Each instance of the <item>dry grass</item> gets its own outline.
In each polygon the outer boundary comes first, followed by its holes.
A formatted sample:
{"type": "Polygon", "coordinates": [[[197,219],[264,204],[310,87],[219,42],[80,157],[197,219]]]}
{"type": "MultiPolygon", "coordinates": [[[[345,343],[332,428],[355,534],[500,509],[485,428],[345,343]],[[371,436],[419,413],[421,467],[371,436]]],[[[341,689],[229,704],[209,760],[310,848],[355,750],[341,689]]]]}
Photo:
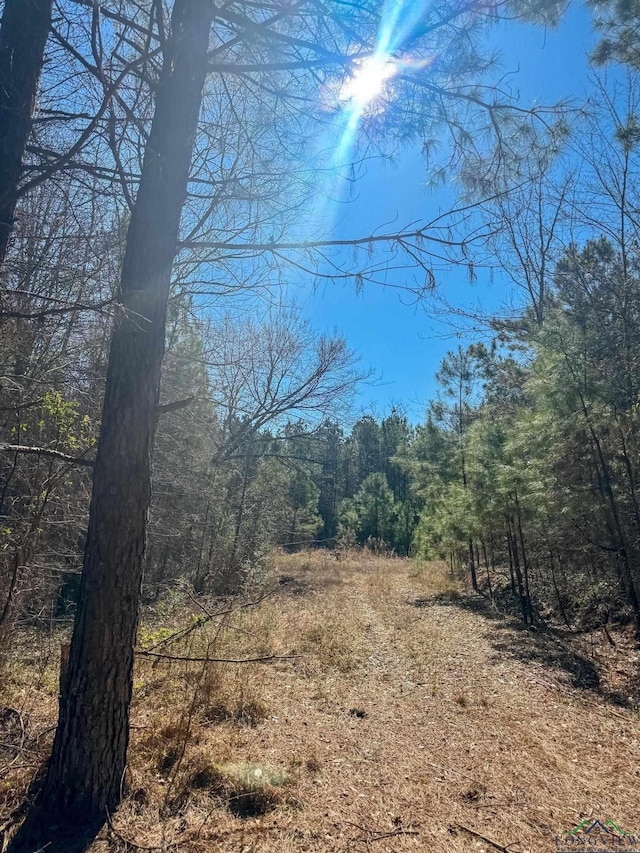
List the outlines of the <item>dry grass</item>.
{"type": "MultiPolygon", "coordinates": [[[[596,692],[572,688],[570,671],[544,657],[540,639],[470,606],[474,603],[450,581],[444,566],[356,554],[313,553],[278,557],[276,592],[253,608],[196,626],[184,640],[157,648],[171,655],[225,657],[294,654],[294,659],[237,665],[140,658],[136,672],[128,797],[113,819],[115,834],[106,831],[92,844],[91,853],[123,850],[123,838],[142,846],[193,853],[227,853],[315,851],[319,853],[495,850],[482,836],[516,853],[555,850],[555,834],[589,816],[611,818],[628,830],[640,829],[637,805],[640,759],[640,727],[637,712],[609,704],[596,692]]],[[[0,724],[14,746],[0,746],[0,807],[4,813],[17,803],[49,743],[55,712],[57,655],[37,652],[32,638],[19,649],[2,685],[3,702],[19,711],[22,718],[0,724]],[[28,666],[18,667],[19,658],[30,654],[28,666]]],[[[185,625],[193,617],[182,608],[165,620],[169,630],[185,625]]],[[[147,647],[161,640],[158,625],[149,625],[144,636],[147,647]]],[[[623,641],[613,667],[630,670],[623,641]]]]}

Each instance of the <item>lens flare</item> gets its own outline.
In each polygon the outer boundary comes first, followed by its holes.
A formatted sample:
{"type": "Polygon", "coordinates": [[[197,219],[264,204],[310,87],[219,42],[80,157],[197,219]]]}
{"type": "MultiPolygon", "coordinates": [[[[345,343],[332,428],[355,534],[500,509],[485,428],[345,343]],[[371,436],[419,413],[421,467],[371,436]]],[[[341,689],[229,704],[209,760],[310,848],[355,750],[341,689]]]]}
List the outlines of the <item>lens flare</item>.
{"type": "Polygon", "coordinates": [[[348,103],[351,108],[361,113],[367,109],[384,91],[386,81],[393,77],[398,71],[396,63],[383,54],[369,57],[361,62],[355,67],[354,72],[343,84],[339,97],[340,101],[348,103]]]}
{"type": "Polygon", "coordinates": [[[434,0],[382,0],[382,8],[377,36],[370,55],[364,58],[360,55],[351,59],[349,70],[341,80],[332,79],[321,89],[320,98],[323,109],[333,114],[327,130],[321,140],[324,161],[329,173],[322,185],[324,192],[318,195],[312,218],[326,229],[331,227],[336,215],[337,201],[342,198],[345,186],[353,186],[353,161],[361,125],[371,119],[377,122],[398,96],[406,78],[430,66],[436,57],[416,54],[412,49],[416,40],[428,32],[428,18],[434,0]]]}

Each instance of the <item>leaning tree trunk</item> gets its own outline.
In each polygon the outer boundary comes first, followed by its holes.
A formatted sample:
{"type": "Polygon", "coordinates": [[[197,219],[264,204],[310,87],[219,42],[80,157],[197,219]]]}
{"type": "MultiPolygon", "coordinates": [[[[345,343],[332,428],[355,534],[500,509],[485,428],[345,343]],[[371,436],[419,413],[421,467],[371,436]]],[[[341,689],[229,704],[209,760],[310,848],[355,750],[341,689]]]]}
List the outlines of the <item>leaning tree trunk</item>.
{"type": "Polygon", "coordinates": [[[93,478],[93,488],[80,594],[67,671],[61,692],[59,719],[42,798],[42,808],[86,821],[114,808],[120,800],[126,764],[134,653],[151,481],[151,466],[165,336],[165,322],[171,275],[206,72],[208,43],[212,17],[212,0],[175,0],[149,141],[146,148],[139,190],[130,223],[121,278],[122,314],[114,330],[107,373],[103,416],[93,478]]]}
{"type": "Polygon", "coordinates": [[[31,119],[44,56],[44,50],[51,21],[52,0],[6,0],[0,30],[0,265],[5,258],[12,229],[25,150],[31,126],[31,119]]]}

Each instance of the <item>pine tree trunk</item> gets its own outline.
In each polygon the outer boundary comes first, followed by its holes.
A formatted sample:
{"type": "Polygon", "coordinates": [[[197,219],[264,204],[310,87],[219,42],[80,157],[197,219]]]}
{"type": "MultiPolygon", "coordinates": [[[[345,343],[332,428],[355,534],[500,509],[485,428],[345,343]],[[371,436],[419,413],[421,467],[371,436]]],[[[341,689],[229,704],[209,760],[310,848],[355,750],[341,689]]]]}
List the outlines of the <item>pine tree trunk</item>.
{"type": "Polygon", "coordinates": [[[508,556],[509,562],[510,580],[511,594],[515,597],[516,593],[516,589],[511,542],[510,530],[509,526],[508,515],[505,514],[505,533],[507,541],[508,556]]]}
{"type": "Polygon", "coordinates": [[[493,592],[491,579],[490,566],[487,554],[486,544],[483,538],[481,538],[481,543],[484,563],[485,565],[487,581],[487,585],[490,598],[493,602],[493,592]]]}
{"type": "Polygon", "coordinates": [[[622,590],[626,596],[633,610],[636,636],[640,639],[640,603],[632,569],[632,564],[638,561],[632,559],[624,528],[620,516],[617,497],[614,491],[608,465],[600,439],[590,419],[588,409],[581,394],[580,398],[584,415],[588,425],[601,492],[610,510],[610,523],[615,535],[612,539],[617,551],[616,566],[622,590]]]}
{"type": "Polygon", "coordinates": [[[227,564],[219,581],[218,590],[220,594],[237,593],[241,590],[244,578],[242,563],[238,555],[240,548],[240,540],[246,511],[247,495],[251,473],[250,469],[251,463],[251,452],[248,448],[244,461],[242,485],[240,498],[236,513],[233,540],[227,564]]]}
{"type": "Polygon", "coordinates": [[[184,202],[205,75],[212,10],[211,0],[175,0],[163,69],[157,90],[155,114],[144,160],[140,186],[129,228],[121,279],[122,314],[114,329],[108,366],[102,423],[94,472],[91,507],[79,603],[70,652],[68,669],[60,701],[60,715],[43,794],[43,808],[84,821],[114,808],[120,800],[126,764],[135,641],[151,485],[151,466],[165,335],[166,310],[182,206],[184,202]]]}
{"type": "Polygon", "coordinates": [[[509,510],[507,513],[507,532],[510,552],[513,568],[517,582],[517,588],[522,614],[524,624],[528,625],[528,609],[527,602],[520,565],[517,542],[512,518],[509,510]]]}
{"type": "Polygon", "coordinates": [[[523,533],[522,522],[522,517],[520,505],[518,497],[517,490],[514,490],[514,494],[517,516],[518,531],[522,556],[524,587],[526,599],[526,603],[530,624],[533,624],[533,612],[530,592],[529,579],[529,566],[523,533]]]}
{"type": "Polygon", "coordinates": [[[207,533],[207,529],[210,507],[210,502],[208,499],[206,506],[205,515],[203,523],[198,559],[193,581],[193,586],[194,590],[198,595],[203,592],[204,586],[205,568],[203,562],[203,556],[207,533]]]}
{"type": "Polygon", "coordinates": [[[472,583],[472,587],[474,591],[478,591],[478,585],[477,580],[476,567],[474,557],[474,549],[473,540],[469,537],[468,544],[468,564],[472,583]]]}
{"type": "Polygon", "coordinates": [[[558,585],[555,570],[555,560],[553,551],[550,540],[547,540],[547,548],[549,556],[549,560],[550,572],[553,586],[559,611],[567,627],[571,630],[572,628],[558,585]]]}
{"type": "Polygon", "coordinates": [[[52,0],[6,0],[0,30],[0,264],[4,261],[12,229],[25,150],[30,130],[38,83],[43,63],[45,46],[51,21],[52,0]]]}

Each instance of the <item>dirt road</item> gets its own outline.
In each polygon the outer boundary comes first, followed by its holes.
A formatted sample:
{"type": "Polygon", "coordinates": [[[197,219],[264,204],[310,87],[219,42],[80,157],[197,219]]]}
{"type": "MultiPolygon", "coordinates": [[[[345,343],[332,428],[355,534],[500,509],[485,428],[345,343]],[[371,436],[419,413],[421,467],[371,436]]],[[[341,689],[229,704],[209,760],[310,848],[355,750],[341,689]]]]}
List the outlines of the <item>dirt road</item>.
{"type": "MultiPolygon", "coordinates": [[[[158,627],[158,614],[147,614],[141,640],[157,641],[157,632],[194,623],[185,647],[161,646],[176,656],[173,660],[141,659],[136,671],[127,800],[113,818],[113,831],[105,829],[90,848],[93,853],[141,848],[186,853],[401,853],[405,851],[543,853],[564,850],[640,850],[624,835],[609,846],[612,820],[620,830],[640,833],[640,722],[631,690],[638,690],[638,656],[629,639],[618,634],[615,649],[602,637],[571,639],[558,632],[524,630],[489,606],[485,600],[457,588],[436,565],[353,555],[341,559],[318,553],[280,557],[276,565],[275,595],[234,617],[234,626],[221,634],[216,620],[200,628],[190,613],[177,612],[173,625],[158,627]],[[280,769],[292,779],[274,808],[252,816],[233,814],[233,801],[222,796],[218,768],[229,765],[280,769]],[[189,664],[179,657],[212,652],[227,659],[275,653],[296,656],[265,665],[189,664]],[[598,819],[605,826],[596,845],[597,827],[586,833],[598,819]],[[566,834],[585,820],[582,830],[567,839],[566,834]]],[[[27,722],[31,748],[45,754],[55,716],[56,666],[36,690],[28,669],[16,667],[10,700],[27,722]]]]}
{"type": "MultiPolygon", "coordinates": [[[[246,754],[302,766],[297,790],[304,808],[261,819],[274,827],[251,849],[329,851],[440,851],[501,850],[537,853],[566,848],[555,840],[585,819],[612,820],[626,831],[640,830],[640,728],[638,714],[602,697],[595,662],[567,647],[560,636],[519,630],[477,598],[452,595],[439,573],[427,568],[422,574],[408,561],[391,561],[297,564],[293,559],[287,569],[292,577],[281,626],[282,637],[303,637],[299,648],[313,659],[266,678],[262,688],[268,705],[279,710],[250,734],[246,754]]],[[[620,666],[627,665],[627,651],[619,649],[620,666]]]]}

